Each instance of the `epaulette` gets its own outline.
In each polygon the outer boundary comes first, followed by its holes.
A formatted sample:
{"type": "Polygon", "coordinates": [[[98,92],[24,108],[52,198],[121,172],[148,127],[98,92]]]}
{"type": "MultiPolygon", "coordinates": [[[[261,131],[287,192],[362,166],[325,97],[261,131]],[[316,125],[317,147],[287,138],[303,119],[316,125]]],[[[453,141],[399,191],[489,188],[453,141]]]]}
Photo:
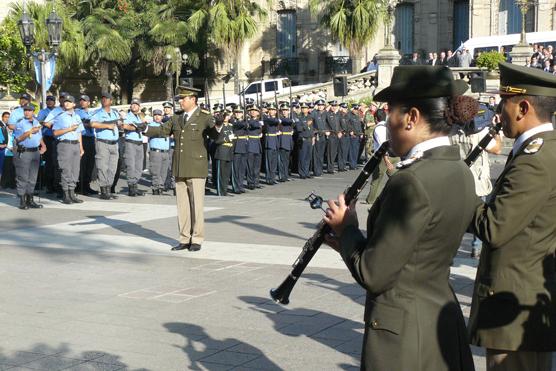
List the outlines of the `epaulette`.
{"type": "Polygon", "coordinates": [[[537,138],[532,141],[524,148],[523,152],[526,154],[533,154],[537,152],[538,152],[543,145],[544,141],[542,138],[537,138]]]}
{"type": "Polygon", "coordinates": [[[420,160],[423,156],[423,152],[417,152],[415,155],[407,159],[400,161],[396,164],[396,168],[399,169],[404,169],[409,167],[420,160]]]}
{"type": "Polygon", "coordinates": [[[210,115],[211,113],[209,111],[205,110],[201,110],[202,113],[210,115]]]}

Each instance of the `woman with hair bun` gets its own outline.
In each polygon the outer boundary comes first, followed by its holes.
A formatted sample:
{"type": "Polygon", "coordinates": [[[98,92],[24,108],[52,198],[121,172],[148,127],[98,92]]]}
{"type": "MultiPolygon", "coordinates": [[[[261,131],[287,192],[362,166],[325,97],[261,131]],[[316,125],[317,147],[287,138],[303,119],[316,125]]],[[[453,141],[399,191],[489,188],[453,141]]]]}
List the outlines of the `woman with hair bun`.
{"type": "Polygon", "coordinates": [[[458,147],[450,144],[448,136],[453,124],[470,120],[477,112],[471,98],[461,96],[468,88],[464,82],[454,80],[451,71],[445,66],[399,66],[394,71],[391,85],[375,96],[376,101],[389,102],[388,128],[391,150],[401,157],[397,172],[392,175],[369,212],[366,237],[360,230],[354,204],[346,205],[342,194],[337,201],[329,201],[325,219],[335,233],[327,238],[327,243],[339,252],[356,281],[367,291],[364,319],[365,327],[361,369],[377,371],[384,370],[474,370],[464,319],[457,299],[449,283],[450,264],[475,211],[475,190],[473,176],[461,158],[458,147]]]}

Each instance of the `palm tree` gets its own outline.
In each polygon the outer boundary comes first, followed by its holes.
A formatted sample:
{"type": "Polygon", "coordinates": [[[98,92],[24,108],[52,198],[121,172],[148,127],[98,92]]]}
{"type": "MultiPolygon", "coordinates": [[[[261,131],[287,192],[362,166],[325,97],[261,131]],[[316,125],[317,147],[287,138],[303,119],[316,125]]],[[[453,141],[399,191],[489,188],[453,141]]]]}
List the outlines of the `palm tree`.
{"type": "MultiPolygon", "coordinates": [[[[339,42],[343,46],[347,48],[356,61],[365,45],[369,43],[375,36],[380,23],[386,19],[386,8],[388,4],[388,0],[310,0],[310,8],[312,12],[318,16],[322,25],[330,31],[333,40],[339,42]]],[[[360,67],[353,63],[353,70],[358,71],[360,67]]]]}
{"type": "Polygon", "coordinates": [[[79,10],[77,16],[81,21],[85,36],[86,56],[89,61],[99,65],[100,73],[99,83],[103,91],[109,91],[110,87],[109,72],[111,63],[115,63],[126,64],[131,58],[132,52],[131,50],[132,40],[123,35],[120,25],[121,14],[119,14],[114,2],[109,0],[82,0],[79,5],[79,10]]]}

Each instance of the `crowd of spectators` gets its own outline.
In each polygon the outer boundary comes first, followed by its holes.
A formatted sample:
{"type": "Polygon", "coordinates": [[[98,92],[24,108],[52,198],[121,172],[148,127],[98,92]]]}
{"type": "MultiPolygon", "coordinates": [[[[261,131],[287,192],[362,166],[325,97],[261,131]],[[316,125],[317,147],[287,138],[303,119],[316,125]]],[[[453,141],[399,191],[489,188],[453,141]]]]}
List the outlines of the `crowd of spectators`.
{"type": "Polygon", "coordinates": [[[540,44],[534,44],[532,54],[527,63],[527,67],[536,68],[540,69],[546,72],[556,75],[555,61],[556,57],[556,53],[552,45],[544,46],[540,44]]]}

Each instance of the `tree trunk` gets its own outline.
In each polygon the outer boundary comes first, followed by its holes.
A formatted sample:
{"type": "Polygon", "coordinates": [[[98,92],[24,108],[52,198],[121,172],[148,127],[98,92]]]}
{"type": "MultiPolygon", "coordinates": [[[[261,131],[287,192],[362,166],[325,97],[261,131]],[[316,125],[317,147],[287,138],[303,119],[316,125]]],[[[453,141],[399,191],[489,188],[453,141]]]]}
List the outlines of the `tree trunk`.
{"type": "Polygon", "coordinates": [[[173,82],[171,69],[166,72],[166,98],[168,101],[172,101],[173,99],[173,82]]]}
{"type": "Polygon", "coordinates": [[[100,62],[100,73],[99,82],[102,92],[110,92],[109,71],[109,64],[107,61],[103,60],[101,61],[100,62]]]}

